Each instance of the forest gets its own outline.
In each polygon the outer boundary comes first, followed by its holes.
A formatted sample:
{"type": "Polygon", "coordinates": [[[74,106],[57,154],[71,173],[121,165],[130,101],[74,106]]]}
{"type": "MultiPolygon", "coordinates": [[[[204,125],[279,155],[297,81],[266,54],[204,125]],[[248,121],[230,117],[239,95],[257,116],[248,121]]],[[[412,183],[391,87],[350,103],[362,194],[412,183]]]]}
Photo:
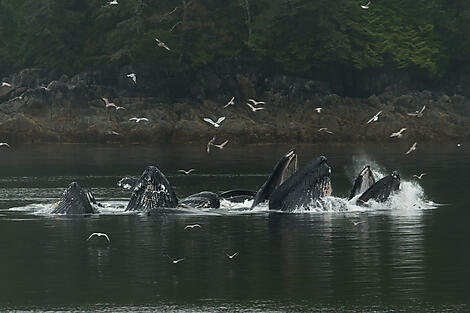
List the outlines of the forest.
{"type": "Polygon", "coordinates": [[[159,69],[171,72],[191,71],[220,62],[235,64],[254,64],[262,71],[275,71],[291,75],[311,77],[323,73],[349,71],[353,70],[358,72],[404,70],[415,73],[426,79],[439,80],[451,74],[466,72],[470,63],[470,1],[418,0],[373,0],[368,9],[360,8],[368,1],[346,0],[173,0],[119,0],[119,5],[111,5],[108,1],[94,0],[1,0],[0,5],[0,70],[4,75],[28,67],[38,67],[69,74],[99,69],[117,69],[126,66],[149,71],[159,69]],[[155,38],[165,43],[170,50],[159,47],[155,38]]]}

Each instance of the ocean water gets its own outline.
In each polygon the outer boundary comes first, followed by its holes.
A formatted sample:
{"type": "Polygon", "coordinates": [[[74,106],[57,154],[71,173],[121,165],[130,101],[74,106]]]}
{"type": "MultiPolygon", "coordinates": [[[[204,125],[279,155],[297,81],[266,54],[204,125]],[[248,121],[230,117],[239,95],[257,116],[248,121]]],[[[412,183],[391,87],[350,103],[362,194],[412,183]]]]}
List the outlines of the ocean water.
{"type": "Polygon", "coordinates": [[[324,199],[321,204],[299,209],[290,214],[269,212],[266,203],[250,211],[250,203],[236,204],[224,201],[219,209],[189,210],[172,210],[157,216],[124,213],[131,192],[118,188],[117,181],[124,176],[139,176],[148,165],[155,165],[166,175],[180,198],[203,190],[258,189],[270,173],[278,159],[293,146],[285,145],[238,146],[229,144],[224,150],[214,150],[207,155],[204,145],[174,146],[117,146],[61,145],[23,146],[0,150],[0,310],[145,312],[149,311],[258,312],[314,311],[329,312],[460,312],[469,310],[470,278],[470,229],[467,225],[469,210],[466,190],[470,179],[470,148],[453,144],[420,144],[415,152],[405,156],[409,144],[369,145],[296,145],[300,165],[320,155],[326,155],[332,170],[333,195],[324,199]],[[366,207],[359,207],[345,200],[358,172],[368,163],[379,177],[398,169],[401,176],[401,189],[385,203],[374,203],[366,207]],[[98,201],[104,205],[99,214],[83,217],[71,217],[50,214],[50,207],[73,180],[92,191],[98,201]],[[86,240],[92,232],[106,232],[110,238],[110,244],[103,237],[86,240]],[[190,175],[180,174],[177,169],[196,168],[190,175]],[[186,224],[200,224],[201,228],[185,229],[186,224]],[[168,257],[185,259],[174,265],[168,257]],[[427,172],[421,181],[412,175],[427,172]],[[225,255],[238,252],[232,260],[225,255]]]}

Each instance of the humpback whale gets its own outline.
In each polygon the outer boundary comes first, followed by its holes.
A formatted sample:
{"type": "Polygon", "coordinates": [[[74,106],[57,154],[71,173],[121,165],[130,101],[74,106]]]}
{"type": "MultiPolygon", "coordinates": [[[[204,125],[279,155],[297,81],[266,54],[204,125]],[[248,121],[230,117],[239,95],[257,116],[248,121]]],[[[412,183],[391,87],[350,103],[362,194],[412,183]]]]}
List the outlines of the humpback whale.
{"type": "Polygon", "coordinates": [[[256,191],[250,190],[239,190],[235,189],[237,190],[231,190],[220,193],[219,196],[222,199],[232,202],[238,203],[242,203],[247,200],[253,200],[257,193],[256,191]]]}
{"type": "Polygon", "coordinates": [[[359,195],[363,193],[364,192],[375,183],[375,178],[372,171],[371,170],[369,165],[368,165],[364,167],[364,168],[359,174],[356,179],[354,183],[353,187],[348,198],[348,200],[350,200],[357,195],[359,195]]]}
{"type": "Polygon", "coordinates": [[[331,169],[327,163],[327,157],[321,156],[311,161],[301,169],[294,173],[277,188],[274,191],[269,198],[269,209],[272,210],[291,211],[303,206],[308,206],[314,201],[324,196],[330,196],[332,191],[330,175],[331,173],[331,169]]]}
{"type": "Polygon", "coordinates": [[[392,192],[398,190],[400,186],[400,177],[398,172],[394,171],[389,175],[384,177],[378,181],[369,188],[358,198],[357,202],[358,206],[364,204],[371,199],[376,200],[374,201],[382,202],[386,201],[392,192]]]}
{"type": "Polygon", "coordinates": [[[218,194],[212,192],[204,191],[199,193],[189,196],[179,201],[178,206],[179,207],[204,208],[220,208],[220,199],[218,194]]]}
{"type": "Polygon", "coordinates": [[[63,193],[60,200],[52,205],[52,214],[89,214],[96,213],[95,209],[93,208],[92,203],[97,204],[93,196],[89,191],[85,192],[80,186],[77,182],[71,182],[68,187],[63,193]]]}
{"type": "Polygon", "coordinates": [[[297,169],[297,155],[294,148],[290,150],[290,151],[283,156],[281,158],[275,166],[272,172],[268,178],[258,191],[256,194],[251,208],[253,208],[260,203],[270,199],[270,197],[277,188],[287,180],[297,169]]]}

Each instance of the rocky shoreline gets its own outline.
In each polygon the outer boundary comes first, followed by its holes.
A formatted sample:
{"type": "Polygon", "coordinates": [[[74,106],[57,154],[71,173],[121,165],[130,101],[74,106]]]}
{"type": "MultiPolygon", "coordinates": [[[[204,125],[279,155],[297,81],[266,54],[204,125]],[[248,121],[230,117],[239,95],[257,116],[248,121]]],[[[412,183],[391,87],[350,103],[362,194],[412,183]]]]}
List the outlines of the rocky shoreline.
{"type": "Polygon", "coordinates": [[[457,93],[447,94],[443,91],[411,90],[397,83],[384,88],[379,94],[361,98],[346,97],[335,94],[326,83],[284,76],[267,77],[248,73],[202,74],[191,84],[178,78],[159,77],[147,80],[140,76],[135,84],[124,75],[132,69],[121,70],[117,78],[109,80],[100,72],[50,78],[51,74],[39,69],[27,69],[1,80],[12,85],[0,87],[0,140],[15,144],[34,143],[119,143],[126,144],[206,142],[216,134],[219,141],[227,139],[232,142],[249,143],[298,143],[382,141],[401,128],[406,127],[403,139],[421,141],[441,141],[454,140],[465,141],[470,139],[470,97],[457,93]],[[253,113],[245,103],[249,97],[266,102],[265,109],[253,113]],[[204,116],[214,119],[226,115],[226,119],[218,129],[203,121],[204,116]],[[127,109],[121,110],[105,107],[102,96],[127,109]],[[411,117],[406,114],[420,109],[424,104],[426,108],[422,117],[411,117]],[[378,110],[383,111],[377,123],[365,124],[378,110]],[[138,123],[128,120],[133,116],[146,117],[151,121],[138,123]],[[174,90],[174,84],[185,85],[181,94],[174,90]],[[223,108],[233,95],[236,104],[223,108]],[[328,128],[333,134],[317,131],[323,127],[328,128]],[[324,109],[320,113],[315,111],[316,106],[324,109]]]}

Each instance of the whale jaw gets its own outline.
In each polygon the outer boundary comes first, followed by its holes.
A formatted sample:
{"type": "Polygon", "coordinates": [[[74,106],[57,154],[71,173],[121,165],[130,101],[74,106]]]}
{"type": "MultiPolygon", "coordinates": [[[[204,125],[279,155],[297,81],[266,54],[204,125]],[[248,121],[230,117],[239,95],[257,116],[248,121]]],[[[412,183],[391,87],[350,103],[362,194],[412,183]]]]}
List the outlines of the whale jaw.
{"type": "Polygon", "coordinates": [[[95,199],[90,192],[85,192],[80,186],[77,182],[72,182],[64,192],[61,198],[58,202],[53,205],[51,214],[91,214],[96,212],[92,205],[90,201],[95,199]]]}

